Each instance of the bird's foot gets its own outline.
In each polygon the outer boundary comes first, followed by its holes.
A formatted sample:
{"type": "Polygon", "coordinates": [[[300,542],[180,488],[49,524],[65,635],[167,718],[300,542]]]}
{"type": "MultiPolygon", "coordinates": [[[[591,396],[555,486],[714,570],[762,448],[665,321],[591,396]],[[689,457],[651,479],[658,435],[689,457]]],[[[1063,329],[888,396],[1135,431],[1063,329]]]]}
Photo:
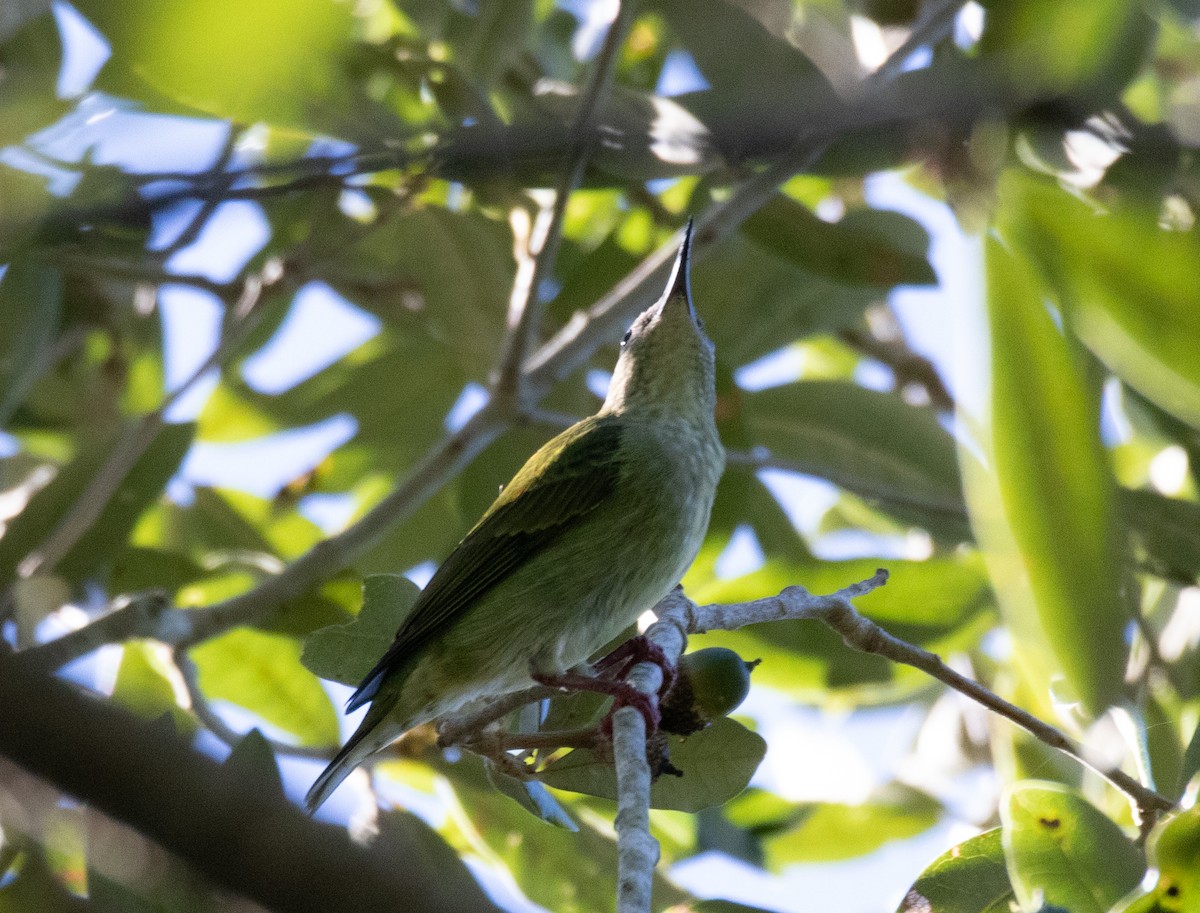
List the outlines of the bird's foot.
{"type": "Polygon", "coordinates": [[[619,666],[612,677],[618,680],[624,680],[634,665],[643,662],[649,662],[659,666],[662,673],[663,682],[659,689],[659,697],[667,693],[676,678],[676,666],[667,659],[663,649],[643,635],[639,635],[624,642],[594,664],[597,673],[603,674],[619,666]]]}
{"type": "Polygon", "coordinates": [[[612,696],[614,700],[612,708],[601,722],[601,730],[611,737],[613,713],[624,707],[633,707],[644,717],[648,736],[657,731],[660,720],[657,696],[647,695],[624,680],[598,678],[578,673],[566,672],[557,674],[534,673],[532,677],[539,684],[564,690],[587,691],[612,696]]]}

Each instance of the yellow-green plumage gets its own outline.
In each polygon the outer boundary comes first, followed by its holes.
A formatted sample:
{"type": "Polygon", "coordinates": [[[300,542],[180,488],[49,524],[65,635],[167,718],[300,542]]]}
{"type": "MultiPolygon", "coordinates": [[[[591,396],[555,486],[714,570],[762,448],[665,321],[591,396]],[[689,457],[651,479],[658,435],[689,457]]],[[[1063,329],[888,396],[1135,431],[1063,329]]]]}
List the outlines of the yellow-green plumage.
{"type": "Polygon", "coordinates": [[[560,433],[534,454],[430,580],[388,650],[351,699],[349,708],[372,702],[363,723],[309,791],[307,805],[315,810],[355,766],[414,726],[454,711],[475,698],[527,688],[532,673],[557,674],[583,663],[665,595],[681,578],[701,545],[725,458],[714,424],[715,395],[713,350],[691,305],[687,282],[687,239],[667,289],[660,301],[639,316],[628,333],[601,412],[560,433]]]}

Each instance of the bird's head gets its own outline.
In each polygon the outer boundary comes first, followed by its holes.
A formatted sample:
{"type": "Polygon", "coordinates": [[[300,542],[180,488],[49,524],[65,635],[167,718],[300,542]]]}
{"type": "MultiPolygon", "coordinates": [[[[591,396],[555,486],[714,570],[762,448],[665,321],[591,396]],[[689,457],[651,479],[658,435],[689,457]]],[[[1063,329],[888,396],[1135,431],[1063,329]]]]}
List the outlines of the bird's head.
{"type": "Polygon", "coordinates": [[[696,313],[691,297],[689,276],[692,224],[690,220],[665,291],[659,300],[636,318],[622,340],[621,351],[602,411],[616,413],[636,409],[660,409],[687,415],[695,411],[711,416],[715,403],[715,375],[714,346],[705,333],[703,323],[696,313]]]}

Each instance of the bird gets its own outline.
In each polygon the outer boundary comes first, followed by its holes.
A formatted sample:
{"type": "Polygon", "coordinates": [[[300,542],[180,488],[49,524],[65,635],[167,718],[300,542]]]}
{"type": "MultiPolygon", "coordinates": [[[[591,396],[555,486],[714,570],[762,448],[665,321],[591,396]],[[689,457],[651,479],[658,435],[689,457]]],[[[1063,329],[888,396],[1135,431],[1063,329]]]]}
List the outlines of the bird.
{"type": "Polygon", "coordinates": [[[306,807],[312,814],[355,767],[412,728],[454,712],[475,700],[522,690],[533,682],[614,693],[621,684],[592,676],[586,662],[671,591],[689,567],[703,542],[726,457],[715,424],[715,350],[694,307],[690,287],[692,224],[690,219],[664,293],[627,329],[603,405],[597,413],[567,428],[534,453],[433,575],[400,626],[391,645],[348,700],[347,713],[370,702],[362,722],[306,794],[306,807]]]}

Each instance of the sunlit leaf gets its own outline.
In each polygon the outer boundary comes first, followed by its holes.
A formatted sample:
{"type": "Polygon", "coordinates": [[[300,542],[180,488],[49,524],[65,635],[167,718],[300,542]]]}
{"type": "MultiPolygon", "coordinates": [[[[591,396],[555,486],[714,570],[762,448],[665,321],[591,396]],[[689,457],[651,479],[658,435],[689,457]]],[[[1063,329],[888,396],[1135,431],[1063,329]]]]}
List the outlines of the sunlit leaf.
{"type": "Polygon", "coordinates": [[[1117,700],[1123,686],[1127,611],[1121,596],[1123,558],[1113,482],[1099,434],[1099,397],[1088,386],[1068,341],[1055,326],[1030,265],[992,239],[987,246],[988,293],[992,351],[991,448],[1007,534],[1011,536],[1017,553],[1000,557],[1008,562],[1006,571],[994,570],[993,581],[1009,616],[1035,613],[1042,633],[1062,671],[1090,711],[1097,713],[1117,700]]]}
{"type": "Polygon", "coordinates": [[[941,812],[941,805],[929,796],[907,788],[890,788],[882,795],[856,805],[832,803],[801,807],[795,826],[764,840],[764,847],[768,864],[774,870],[796,863],[827,862],[852,858],[873,852],[891,841],[908,839],[927,830],[938,822],[941,812]]]}
{"type": "Polygon", "coordinates": [[[776,386],[744,397],[748,428],[755,444],[765,446],[781,465],[833,481],[909,522],[920,523],[951,536],[968,537],[954,439],[939,425],[935,413],[910,406],[895,396],[874,391],[849,383],[832,381],[810,381],[776,386]]]}
{"type": "Polygon", "coordinates": [[[1023,908],[1033,910],[1043,903],[1064,907],[1074,913],[1104,913],[1140,882],[1147,866],[1141,852],[1116,824],[1074,792],[1051,782],[1027,781],[1011,786],[1000,806],[1003,844],[1014,891],[1023,908]]]}
{"type": "Polygon", "coordinates": [[[138,715],[148,719],[156,719],[169,712],[178,730],[186,732],[195,729],[195,719],[181,707],[177,690],[182,684],[180,674],[165,655],[165,648],[150,641],[134,640],[125,644],[112,693],[113,699],[138,715]]]}
{"type": "Polygon", "coordinates": [[[1188,265],[1200,257],[1200,239],[1195,231],[1169,230],[1160,225],[1157,205],[1135,199],[1117,200],[1112,209],[1100,210],[1048,183],[1012,177],[1001,185],[1007,232],[1020,244],[1027,257],[1040,264],[1062,302],[1064,315],[1078,335],[1112,371],[1164,410],[1195,427],[1200,427],[1200,361],[1193,341],[1200,336],[1200,314],[1188,265]]]}
{"type": "Polygon", "coordinates": [[[309,129],[340,122],[338,106],[348,107],[351,92],[344,66],[354,22],[352,5],[334,0],[295,0],[257,3],[239,7],[235,16],[218,0],[203,0],[175,7],[144,0],[113,5],[100,0],[81,0],[76,7],[100,30],[111,45],[113,54],[99,80],[108,90],[161,105],[166,98],[196,110],[249,123],[260,121],[309,129]]]}
{"type": "Polygon", "coordinates": [[[906,894],[896,913],[1009,913],[1015,898],[1007,871],[1000,828],[993,828],[950,849],[928,866],[906,894]]]}
{"type": "Polygon", "coordinates": [[[294,639],[244,628],[239,628],[191,649],[191,654],[198,668],[201,689],[211,700],[222,700],[246,709],[295,738],[298,744],[308,746],[325,746],[337,743],[340,736],[337,713],[319,682],[300,663],[300,645],[294,639]]]}

